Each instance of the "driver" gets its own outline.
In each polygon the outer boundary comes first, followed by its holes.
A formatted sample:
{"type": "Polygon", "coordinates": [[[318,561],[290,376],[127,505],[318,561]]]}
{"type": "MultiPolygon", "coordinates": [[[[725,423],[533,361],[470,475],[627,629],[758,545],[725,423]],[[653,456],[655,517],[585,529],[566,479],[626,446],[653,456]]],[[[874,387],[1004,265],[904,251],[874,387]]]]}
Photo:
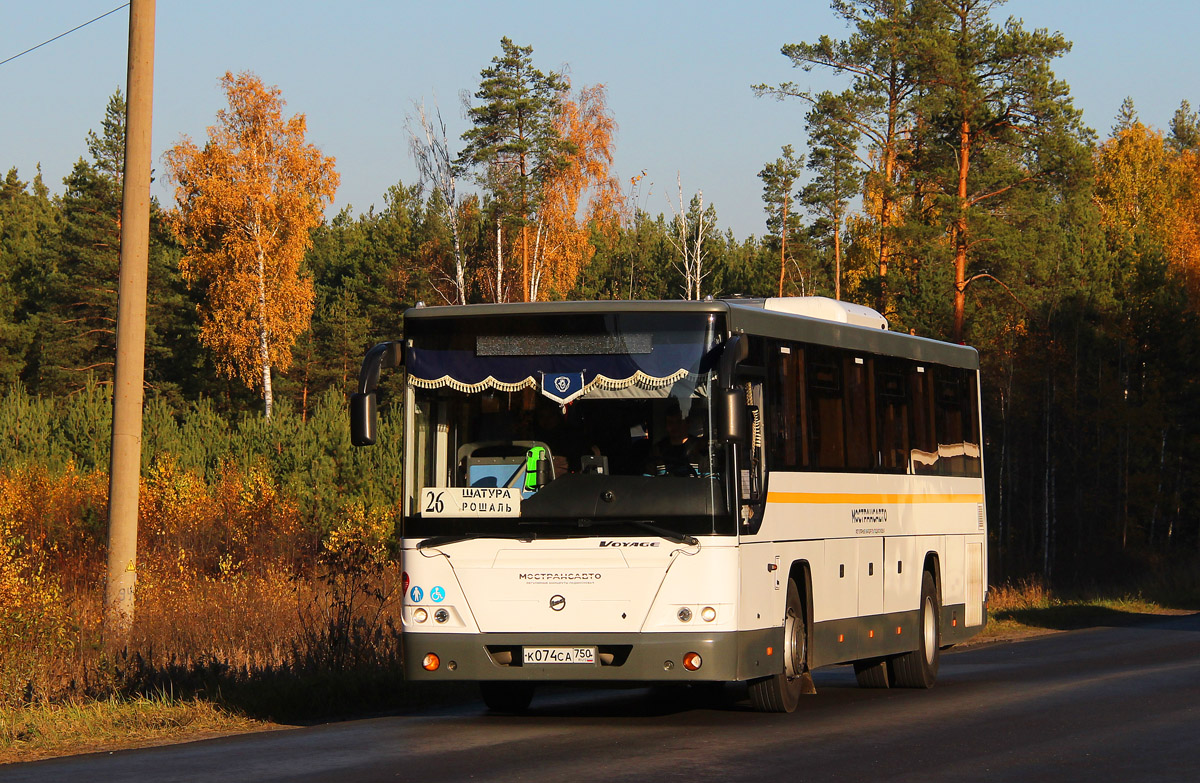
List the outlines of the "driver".
{"type": "Polygon", "coordinates": [[[665,436],[655,442],[651,457],[649,474],[690,477],[698,477],[709,474],[708,460],[709,456],[708,444],[703,437],[691,434],[688,420],[684,418],[678,407],[673,406],[667,410],[665,418],[665,436]]]}

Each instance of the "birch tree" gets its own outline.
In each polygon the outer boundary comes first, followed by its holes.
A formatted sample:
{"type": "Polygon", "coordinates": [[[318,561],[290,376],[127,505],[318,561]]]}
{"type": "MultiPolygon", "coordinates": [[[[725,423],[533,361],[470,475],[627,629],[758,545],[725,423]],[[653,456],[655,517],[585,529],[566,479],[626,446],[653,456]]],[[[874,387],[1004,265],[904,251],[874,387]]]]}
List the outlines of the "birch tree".
{"type": "Polygon", "coordinates": [[[711,206],[705,211],[703,194],[700,190],[685,208],[681,179],[677,175],[678,210],[673,203],[671,207],[675,214],[675,233],[670,240],[681,259],[675,266],[684,278],[684,298],[690,300],[700,300],[702,281],[710,275],[703,270],[707,252],[704,248],[704,244],[715,222],[715,212],[711,206]]]}
{"type": "Polygon", "coordinates": [[[291,351],[297,337],[308,327],[313,307],[313,283],[302,267],[305,252],[311,245],[310,231],[322,221],[324,208],[332,199],[339,180],[333,160],[305,141],[306,119],[302,114],[284,120],[281,91],[247,72],[235,76],[228,71],[220,81],[230,105],[219,111],[203,148],[185,137],[165,154],[178,206],[168,220],[185,253],[180,263],[183,277],[204,296],[199,308],[200,339],[214,354],[219,371],[261,392],[267,419],[273,410],[272,369],[286,370],[291,364],[291,351]]]}
{"type": "Polygon", "coordinates": [[[447,220],[451,230],[454,268],[453,275],[449,281],[452,287],[452,296],[448,298],[451,304],[465,305],[467,300],[466,264],[462,248],[460,206],[457,194],[457,175],[454,165],[454,158],[451,154],[445,125],[439,109],[435,104],[431,117],[423,102],[414,105],[416,128],[413,116],[409,116],[407,126],[410,148],[422,182],[440,195],[441,202],[445,205],[447,220]]]}

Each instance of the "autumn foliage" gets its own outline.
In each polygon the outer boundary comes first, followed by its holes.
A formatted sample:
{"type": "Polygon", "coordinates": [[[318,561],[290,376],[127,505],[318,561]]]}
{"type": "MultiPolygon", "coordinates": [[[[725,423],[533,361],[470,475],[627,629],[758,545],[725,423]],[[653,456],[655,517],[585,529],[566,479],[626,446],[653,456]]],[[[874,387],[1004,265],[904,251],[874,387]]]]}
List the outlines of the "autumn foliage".
{"type": "Polygon", "coordinates": [[[322,222],[324,206],[332,199],[339,180],[333,160],[305,141],[306,121],[303,114],[284,120],[281,92],[248,72],[235,76],[227,72],[222,81],[230,106],[218,112],[218,123],[208,129],[209,139],[202,148],[185,138],[165,155],[179,206],[169,222],[185,251],[180,267],[185,279],[205,292],[200,314],[200,340],[214,351],[220,371],[263,392],[268,417],[272,406],[271,367],[285,370],[290,366],[292,345],[308,327],[313,308],[313,284],[301,265],[311,243],[310,230],[322,222]]]}
{"type": "Polygon", "coordinates": [[[553,127],[573,151],[565,156],[565,164],[546,180],[540,201],[538,244],[540,248],[532,285],[533,298],[544,300],[562,298],[574,287],[581,271],[594,255],[595,249],[591,234],[593,230],[613,237],[618,226],[623,200],[618,182],[611,172],[616,124],[607,107],[604,85],[595,85],[581,89],[577,99],[563,98],[553,127]],[[580,221],[581,199],[588,197],[586,209],[580,221]]]}

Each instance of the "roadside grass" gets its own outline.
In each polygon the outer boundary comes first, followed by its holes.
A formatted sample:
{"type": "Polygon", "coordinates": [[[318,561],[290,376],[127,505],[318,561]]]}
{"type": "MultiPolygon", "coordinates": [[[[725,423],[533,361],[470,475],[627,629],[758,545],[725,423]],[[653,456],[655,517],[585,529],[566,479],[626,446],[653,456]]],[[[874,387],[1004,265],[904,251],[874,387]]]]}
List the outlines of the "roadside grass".
{"type": "Polygon", "coordinates": [[[177,699],[165,693],[127,698],[114,697],[98,700],[0,709],[0,764],[34,760],[67,754],[75,754],[161,744],[228,734],[268,729],[272,724],[246,717],[202,699],[177,699]]]}
{"type": "Polygon", "coordinates": [[[1141,585],[1124,590],[1097,588],[1053,591],[1040,580],[1028,579],[1012,584],[994,586],[989,589],[989,616],[987,626],[977,639],[983,641],[1013,638],[1057,631],[1094,627],[1128,625],[1143,620],[1149,616],[1184,614],[1200,610],[1200,570],[1194,565],[1187,564],[1162,571],[1141,585]]]}

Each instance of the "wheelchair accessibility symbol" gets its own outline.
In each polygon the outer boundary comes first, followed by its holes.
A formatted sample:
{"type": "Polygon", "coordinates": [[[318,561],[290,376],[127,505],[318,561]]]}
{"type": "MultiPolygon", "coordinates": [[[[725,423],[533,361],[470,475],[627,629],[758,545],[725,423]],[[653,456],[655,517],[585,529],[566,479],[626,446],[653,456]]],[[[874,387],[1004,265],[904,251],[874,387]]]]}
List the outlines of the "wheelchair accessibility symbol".
{"type": "Polygon", "coordinates": [[[434,602],[442,602],[446,596],[443,588],[439,586],[435,586],[429,591],[430,599],[434,602]]]}

